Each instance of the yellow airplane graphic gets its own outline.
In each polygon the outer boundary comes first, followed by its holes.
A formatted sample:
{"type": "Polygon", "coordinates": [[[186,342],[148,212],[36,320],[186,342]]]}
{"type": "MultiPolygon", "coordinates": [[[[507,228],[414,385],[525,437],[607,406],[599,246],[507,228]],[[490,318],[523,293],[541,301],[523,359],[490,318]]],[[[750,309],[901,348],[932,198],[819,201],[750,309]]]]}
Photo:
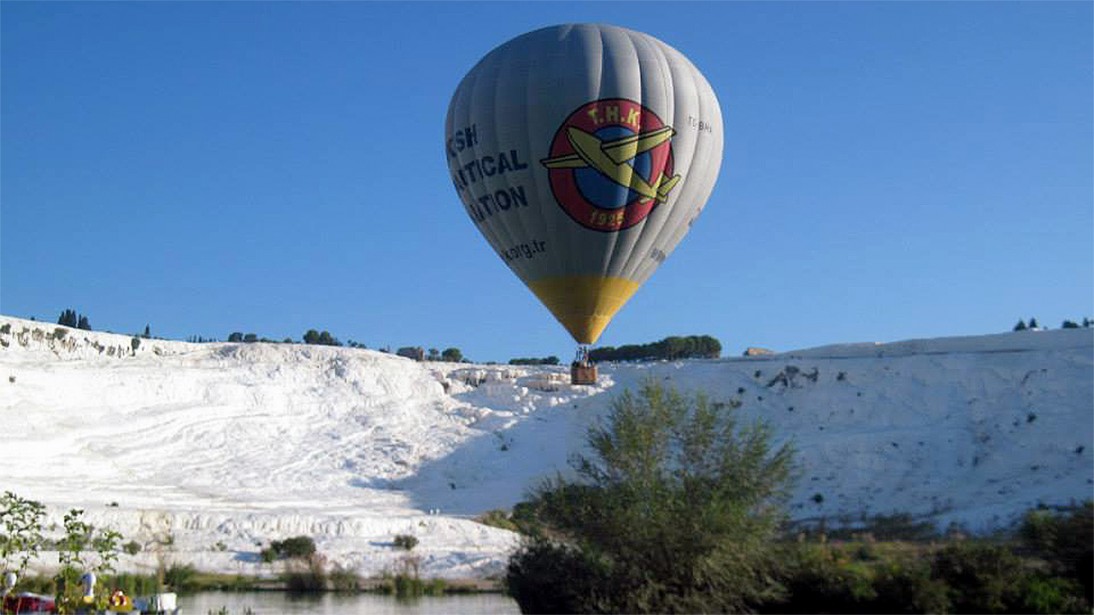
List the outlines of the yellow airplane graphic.
{"type": "Polygon", "coordinates": [[[612,181],[641,195],[643,203],[653,200],[664,203],[668,194],[681,179],[681,175],[674,175],[670,178],[659,172],[657,178],[651,183],[642,178],[627,161],[671,139],[675,132],[670,125],[655,130],[609,141],[602,141],[592,134],[575,127],[567,127],[567,138],[577,153],[541,160],[542,164],[550,169],[592,167],[612,181]]]}

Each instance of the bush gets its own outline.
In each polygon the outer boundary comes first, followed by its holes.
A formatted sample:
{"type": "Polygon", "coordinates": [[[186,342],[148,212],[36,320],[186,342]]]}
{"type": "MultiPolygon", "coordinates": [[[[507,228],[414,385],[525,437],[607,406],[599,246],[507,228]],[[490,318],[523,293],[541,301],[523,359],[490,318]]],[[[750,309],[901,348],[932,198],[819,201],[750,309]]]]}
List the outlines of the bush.
{"type": "Polygon", "coordinates": [[[783,545],[780,549],[779,579],[786,590],[785,597],[762,606],[760,610],[767,613],[896,613],[909,612],[924,613],[947,612],[950,605],[945,584],[931,577],[931,568],[928,561],[911,557],[893,557],[886,553],[876,553],[868,543],[852,544],[836,547],[825,544],[805,544],[783,545]]]}
{"type": "Polygon", "coordinates": [[[160,591],[159,583],[155,576],[121,573],[104,579],[100,581],[103,587],[123,590],[128,596],[147,595],[160,591]]]}
{"type": "Polygon", "coordinates": [[[1026,574],[1022,560],[1004,546],[978,542],[962,542],[949,545],[937,553],[932,564],[932,577],[942,581],[949,587],[949,597],[953,608],[959,613],[982,613],[1019,612],[1022,602],[1019,590],[1026,574]]]}
{"type": "Polygon", "coordinates": [[[943,581],[931,577],[931,568],[929,562],[917,558],[881,563],[875,570],[874,586],[876,597],[871,607],[875,613],[944,613],[949,611],[950,605],[947,588],[943,581]]]}
{"type": "Polygon", "coordinates": [[[1041,510],[1031,511],[1024,518],[1019,530],[1019,536],[1024,546],[1033,554],[1044,559],[1049,564],[1051,572],[1073,581],[1079,585],[1088,604],[1094,603],[1094,501],[1087,501],[1075,510],[1063,515],[1041,510]]]}
{"type": "Polygon", "coordinates": [[[1089,603],[1081,598],[1082,589],[1079,584],[1070,579],[1055,577],[1045,577],[1039,575],[1027,577],[1023,582],[1018,592],[1021,596],[1020,611],[1026,613],[1052,614],[1059,613],[1090,613],[1089,603]]]}
{"type": "Polygon", "coordinates": [[[335,564],[333,569],[328,576],[331,586],[336,591],[357,591],[360,586],[360,578],[354,571],[345,568],[338,564],[335,564]]]}
{"type": "Polygon", "coordinates": [[[273,543],[275,547],[283,557],[292,558],[306,558],[310,557],[316,553],[316,545],[312,538],[305,536],[297,536],[282,541],[273,543]]]}
{"type": "Polygon", "coordinates": [[[506,580],[507,593],[518,603],[522,612],[548,613],[584,613],[611,612],[616,601],[600,594],[614,590],[610,564],[605,560],[578,548],[540,538],[535,538],[525,543],[509,561],[506,580]]]}
{"type": "Polygon", "coordinates": [[[316,546],[314,540],[307,536],[296,536],[280,541],[272,541],[270,547],[263,549],[260,553],[262,560],[267,563],[282,559],[306,559],[310,558],[316,554],[316,546]]]}
{"type": "Polygon", "coordinates": [[[833,549],[825,545],[802,545],[790,549],[782,559],[781,582],[787,593],[786,598],[774,602],[767,612],[793,613],[806,612],[835,613],[865,613],[872,612],[871,604],[877,595],[874,589],[868,565],[853,561],[839,549],[833,549]]]}
{"type": "Polygon", "coordinates": [[[509,513],[500,509],[495,509],[482,514],[474,520],[480,523],[489,526],[516,532],[518,528],[517,524],[511,519],[509,513]]]}
{"type": "Polygon", "coordinates": [[[395,547],[406,551],[410,551],[420,542],[414,535],[401,534],[394,536],[393,543],[395,547]]]}
{"type": "Polygon", "coordinates": [[[297,559],[290,563],[286,572],[286,584],[289,592],[316,592],[325,591],[327,584],[327,575],[325,569],[325,561],[323,557],[314,554],[304,559],[297,559]]]}
{"type": "Polygon", "coordinates": [[[772,596],[778,589],[771,580],[770,542],[783,515],[782,507],[790,480],[792,452],[788,445],[773,450],[770,430],[762,424],[738,427],[734,412],[716,409],[701,394],[690,398],[650,380],[636,394],[626,392],[614,401],[606,424],[589,430],[588,441],[595,457],[580,455],[572,460],[579,481],[558,478],[535,490],[532,504],[545,536],[531,541],[510,560],[507,582],[522,611],[698,612],[747,610],[772,596]]]}
{"type": "Polygon", "coordinates": [[[164,583],[176,591],[186,591],[196,588],[196,580],[197,572],[195,568],[188,564],[173,564],[165,570],[164,577],[164,583]]]}
{"type": "Polygon", "coordinates": [[[394,592],[396,596],[403,598],[421,596],[424,592],[424,583],[418,578],[402,574],[397,574],[394,578],[394,592]]]}

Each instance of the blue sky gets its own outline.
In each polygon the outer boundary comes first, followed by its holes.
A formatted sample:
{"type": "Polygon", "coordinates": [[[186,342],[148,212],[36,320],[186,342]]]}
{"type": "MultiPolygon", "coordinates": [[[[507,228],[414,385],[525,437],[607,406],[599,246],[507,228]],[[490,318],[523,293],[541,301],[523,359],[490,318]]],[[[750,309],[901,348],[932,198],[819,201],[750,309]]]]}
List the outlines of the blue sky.
{"type": "Polygon", "coordinates": [[[681,50],[703,71],[721,99],[727,145],[720,179],[703,214],[676,251],[609,326],[599,344],[644,343],[670,335],[713,334],[732,355],[753,344],[784,350],[831,343],[1000,332],[1031,316],[1048,325],[1094,315],[1094,55],[1092,3],[251,3],[1,3],[0,11],[0,313],[53,321],[68,307],[87,315],[94,329],[182,338],[195,335],[225,339],[232,330],[297,340],[311,327],[370,346],[460,347],[472,359],[502,361],[518,356],[571,356],[575,343],[493,252],[468,218],[448,178],[443,145],[445,111],[459,79],[490,49],[528,30],[564,22],[604,22],[644,31],[681,50]]]}

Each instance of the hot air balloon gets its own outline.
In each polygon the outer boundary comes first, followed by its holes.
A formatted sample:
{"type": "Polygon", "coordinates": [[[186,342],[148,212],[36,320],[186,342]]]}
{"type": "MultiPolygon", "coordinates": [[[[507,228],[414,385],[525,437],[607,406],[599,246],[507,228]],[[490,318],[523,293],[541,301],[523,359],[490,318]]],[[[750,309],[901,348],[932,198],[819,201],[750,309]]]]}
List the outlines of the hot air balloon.
{"type": "Polygon", "coordinates": [[[611,319],[671,253],[695,221],[713,189],[722,160],[723,130],[719,103],[709,83],[684,55],[652,36],[624,28],[597,24],[570,24],[544,28],[517,37],[491,51],[470,70],[454,92],[446,117],[446,152],[451,178],[468,215],[495,251],[581,345],[594,344],[611,319]]]}

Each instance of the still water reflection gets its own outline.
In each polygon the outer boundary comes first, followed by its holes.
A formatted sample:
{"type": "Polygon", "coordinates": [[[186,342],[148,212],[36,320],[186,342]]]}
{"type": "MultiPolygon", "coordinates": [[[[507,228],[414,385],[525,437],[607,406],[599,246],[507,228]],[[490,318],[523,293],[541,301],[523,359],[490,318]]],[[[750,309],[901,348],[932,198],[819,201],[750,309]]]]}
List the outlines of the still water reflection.
{"type": "Polygon", "coordinates": [[[518,615],[520,610],[512,599],[500,594],[477,594],[419,598],[406,600],[384,595],[368,594],[346,594],[326,593],[315,595],[293,595],[283,592],[270,591],[266,592],[205,592],[179,596],[178,605],[184,615],[204,615],[223,612],[222,608],[232,615],[243,615],[249,612],[255,615],[287,615],[308,614],[331,615],[368,614],[413,615],[456,615],[463,614],[518,615]]]}

